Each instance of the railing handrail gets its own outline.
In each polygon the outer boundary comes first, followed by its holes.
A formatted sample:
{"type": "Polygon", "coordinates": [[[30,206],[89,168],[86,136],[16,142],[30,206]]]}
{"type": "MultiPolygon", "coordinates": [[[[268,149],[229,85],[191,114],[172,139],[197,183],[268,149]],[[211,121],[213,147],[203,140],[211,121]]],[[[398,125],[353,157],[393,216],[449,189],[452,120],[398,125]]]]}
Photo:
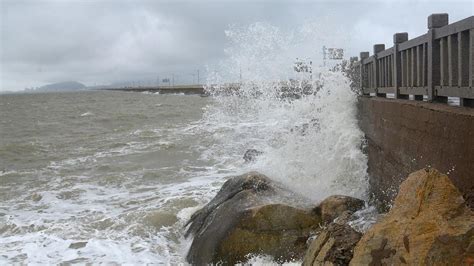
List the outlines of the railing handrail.
{"type": "Polygon", "coordinates": [[[360,69],[360,89],[363,94],[369,95],[384,96],[388,93],[393,93],[395,98],[408,99],[411,94],[417,100],[427,99],[428,101],[447,102],[447,97],[459,97],[461,106],[474,106],[474,15],[448,25],[448,14],[433,14],[428,17],[428,33],[409,39],[407,33],[394,33],[394,43],[392,47],[385,49],[385,45],[381,44],[374,45],[373,55],[369,56],[369,52],[362,52],[360,56],[361,60],[356,64],[360,69]]]}

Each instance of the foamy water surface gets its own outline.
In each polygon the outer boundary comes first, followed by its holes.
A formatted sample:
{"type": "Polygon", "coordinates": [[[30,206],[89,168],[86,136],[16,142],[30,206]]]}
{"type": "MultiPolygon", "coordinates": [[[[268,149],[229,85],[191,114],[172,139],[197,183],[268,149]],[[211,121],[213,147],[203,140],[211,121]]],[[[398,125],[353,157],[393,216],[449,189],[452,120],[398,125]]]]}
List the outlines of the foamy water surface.
{"type": "MultiPolygon", "coordinates": [[[[182,263],[191,240],[183,238],[183,227],[190,215],[213,197],[227,177],[256,169],[317,203],[328,195],[341,194],[367,198],[366,158],[362,151],[363,135],[357,126],[355,115],[356,95],[349,89],[349,80],[341,73],[321,69],[315,57],[313,73],[295,73],[293,69],[295,55],[311,56],[311,50],[320,40],[311,39],[317,34],[307,25],[289,34],[269,25],[259,23],[247,27],[230,29],[227,34],[231,42],[227,59],[217,66],[220,72],[209,76],[209,92],[213,97],[111,92],[96,92],[0,95],[0,263],[24,263],[51,264],[64,262],[165,263],[182,263]],[[237,78],[242,84],[238,93],[222,95],[223,87],[214,86],[230,79],[237,78]],[[242,155],[251,148],[264,152],[253,163],[245,164],[242,155]],[[293,97],[287,97],[281,83],[300,84],[291,87],[293,97]],[[310,84],[311,90],[304,92],[304,84],[310,84]]],[[[358,214],[352,224],[363,232],[374,213],[370,208],[358,214]]],[[[265,256],[251,258],[254,263],[271,263],[272,259],[265,256]]]]}

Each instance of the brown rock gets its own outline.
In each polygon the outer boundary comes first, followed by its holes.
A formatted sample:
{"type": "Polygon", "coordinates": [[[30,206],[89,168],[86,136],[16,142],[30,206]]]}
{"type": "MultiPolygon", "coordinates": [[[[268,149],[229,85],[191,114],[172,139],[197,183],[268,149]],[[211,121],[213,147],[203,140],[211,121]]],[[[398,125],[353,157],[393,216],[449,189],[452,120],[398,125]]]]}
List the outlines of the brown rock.
{"type": "Polygon", "coordinates": [[[331,222],[338,217],[343,213],[347,211],[354,212],[363,208],[365,204],[363,200],[347,196],[338,195],[334,195],[327,198],[320,203],[318,207],[320,210],[322,218],[324,222],[331,222]]]}
{"type": "Polygon", "coordinates": [[[301,259],[306,250],[306,243],[312,231],[314,231],[320,221],[319,217],[314,215],[310,211],[280,204],[273,204],[249,209],[236,226],[230,230],[228,235],[219,245],[216,255],[220,258],[225,258],[226,263],[244,262],[248,254],[263,254],[272,256],[277,262],[284,262],[301,259]]]}
{"type": "Polygon", "coordinates": [[[322,265],[348,265],[353,255],[353,251],[354,247],[362,236],[362,234],[356,231],[346,224],[333,223],[328,226],[328,228],[322,231],[315,240],[313,240],[304,257],[303,266],[322,265]]]}
{"type": "Polygon", "coordinates": [[[302,258],[306,249],[306,242],[310,235],[318,226],[321,221],[320,216],[314,212],[309,202],[272,181],[267,177],[258,173],[253,172],[232,178],[226,182],[213,200],[193,215],[188,223],[190,224],[186,236],[193,234],[194,238],[186,259],[191,264],[205,264],[216,263],[233,264],[246,261],[249,254],[263,254],[273,256],[276,261],[283,262],[302,258]]]}
{"type": "Polygon", "coordinates": [[[350,265],[398,265],[402,264],[415,265],[472,265],[474,261],[474,214],[467,206],[461,194],[446,175],[441,174],[435,169],[423,169],[413,173],[401,184],[399,193],[390,212],[372,227],[361,239],[355,249],[350,265]]]}

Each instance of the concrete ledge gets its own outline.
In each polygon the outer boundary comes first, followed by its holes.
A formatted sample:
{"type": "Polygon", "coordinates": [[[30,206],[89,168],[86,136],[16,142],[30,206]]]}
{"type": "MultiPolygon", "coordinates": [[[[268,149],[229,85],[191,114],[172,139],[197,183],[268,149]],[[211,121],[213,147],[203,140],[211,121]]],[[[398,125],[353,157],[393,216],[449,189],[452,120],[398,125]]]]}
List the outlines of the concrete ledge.
{"type": "Polygon", "coordinates": [[[391,203],[398,191],[399,184],[412,172],[425,167],[433,167],[448,175],[460,190],[472,208],[474,207],[474,109],[425,102],[379,98],[360,97],[358,103],[358,113],[359,125],[365,134],[367,139],[368,169],[370,180],[370,187],[373,194],[384,205],[391,203]]]}

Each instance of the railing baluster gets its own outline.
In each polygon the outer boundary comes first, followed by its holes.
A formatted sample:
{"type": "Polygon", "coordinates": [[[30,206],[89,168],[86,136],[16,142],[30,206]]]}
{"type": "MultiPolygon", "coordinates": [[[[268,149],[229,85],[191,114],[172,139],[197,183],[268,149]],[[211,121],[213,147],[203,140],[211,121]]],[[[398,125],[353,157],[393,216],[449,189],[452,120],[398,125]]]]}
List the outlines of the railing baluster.
{"type": "Polygon", "coordinates": [[[401,64],[401,69],[402,83],[401,87],[407,87],[406,78],[406,50],[400,52],[402,65],[401,64]]]}
{"type": "Polygon", "coordinates": [[[458,86],[458,41],[457,34],[455,35],[449,35],[447,40],[448,42],[448,82],[450,87],[453,87],[458,86]]]}
{"type": "Polygon", "coordinates": [[[469,85],[469,31],[462,31],[464,32],[460,32],[457,34],[458,40],[458,71],[459,69],[458,82],[459,86],[464,87],[470,86],[469,85]]]}
{"type": "Polygon", "coordinates": [[[417,57],[416,58],[416,66],[417,66],[416,70],[417,76],[416,78],[417,82],[416,86],[418,87],[422,87],[422,66],[421,59],[422,61],[422,47],[423,46],[419,45],[417,46],[416,47],[416,53],[417,57]]]}
{"type": "Polygon", "coordinates": [[[416,87],[417,82],[416,77],[416,70],[417,66],[416,61],[417,54],[416,53],[416,47],[412,47],[414,48],[411,48],[411,58],[412,56],[411,64],[412,62],[411,69],[411,85],[412,87],[416,87]]]}
{"type": "Polygon", "coordinates": [[[441,65],[440,74],[440,86],[447,86],[448,84],[448,55],[447,50],[448,52],[447,45],[447,38],[442,38],[440,41],[440,67],[441,65]]]}
{"type": "Polygon", "coordinates": [[[426,43],[422,46],[424,46],[423,57],[423,69],[424,67],[423,74],[423,85],[424,87],[428,87],[428,80],[427,82],[428,76],[428,44],[426,43]]]}
{"type": "Polygon", "coordinates": [[[392,82],[392,77],[393,73],[392,68],[392,59],[393,55],[389,55],[388,58],[388,73],[387,71],[388,77],[388,85],[389,87],[393,87],[392,82]]]}
{"type": "Polygon", "coordinates": [[[408,87],[413,87],[412,80],[412,66],[413,68],[412,61],[412,49],[407,49],[407,56],[408,58],[407,63],[408,61],[407,75],[408,81],[407,79],[408,87]]]}

